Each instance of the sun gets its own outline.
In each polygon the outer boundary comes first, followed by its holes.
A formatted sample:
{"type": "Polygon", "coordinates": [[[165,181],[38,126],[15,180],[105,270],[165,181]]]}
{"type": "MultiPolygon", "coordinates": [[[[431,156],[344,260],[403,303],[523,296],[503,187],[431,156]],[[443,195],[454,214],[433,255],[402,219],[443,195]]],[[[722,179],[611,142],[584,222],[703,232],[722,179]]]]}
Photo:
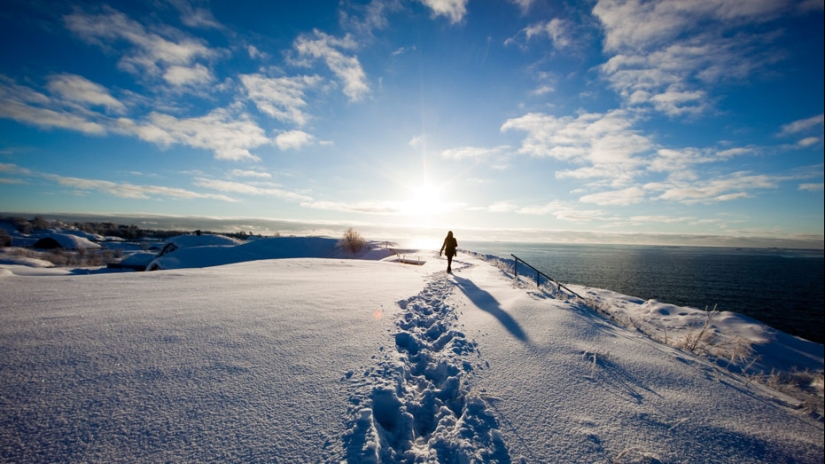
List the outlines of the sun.
{"type": "Polygon", "coordinates": [[[420,217],[427,217],[437,215],[446,212],[447,208],[447,202],[443,195],[443,189],[431,184],[422,184],[410,187],[410,197],[404,204],[403,209],[403,213],[409,216],[420,217]]]}

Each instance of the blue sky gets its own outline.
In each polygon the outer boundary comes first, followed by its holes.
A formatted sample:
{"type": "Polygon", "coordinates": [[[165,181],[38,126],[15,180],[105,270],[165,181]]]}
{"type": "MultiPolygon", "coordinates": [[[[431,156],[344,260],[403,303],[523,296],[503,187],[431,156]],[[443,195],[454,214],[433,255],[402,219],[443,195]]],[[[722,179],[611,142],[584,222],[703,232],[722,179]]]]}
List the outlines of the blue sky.
{"type": "Polygon", "coordinates": [[[418,0],[277,2],[156,0],[101,3],[5,0],[0,19],[0,211],[8,213],[74,213],[255,218],[368,227],[453,229],[461,237],[539,240],[567,235],[611,242],[616,236],[719,237],[719,243],[759,237],[823,247],[823,1],[677,1],[418,0]]]}

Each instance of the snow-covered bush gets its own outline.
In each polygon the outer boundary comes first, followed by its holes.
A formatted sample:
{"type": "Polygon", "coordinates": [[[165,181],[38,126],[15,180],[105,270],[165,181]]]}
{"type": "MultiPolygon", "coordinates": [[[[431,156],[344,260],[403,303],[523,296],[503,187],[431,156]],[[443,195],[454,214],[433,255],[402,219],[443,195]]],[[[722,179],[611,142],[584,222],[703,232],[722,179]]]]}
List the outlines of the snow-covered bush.
{"type": "Polygon", "coordinates": [[[362,250],[366,246],[367,242],[361,235],[360,233],[351,228],[349,228],[344,234],[342,238],[338,243],[341,248],[352,253],[356,253],[362,250]]]}

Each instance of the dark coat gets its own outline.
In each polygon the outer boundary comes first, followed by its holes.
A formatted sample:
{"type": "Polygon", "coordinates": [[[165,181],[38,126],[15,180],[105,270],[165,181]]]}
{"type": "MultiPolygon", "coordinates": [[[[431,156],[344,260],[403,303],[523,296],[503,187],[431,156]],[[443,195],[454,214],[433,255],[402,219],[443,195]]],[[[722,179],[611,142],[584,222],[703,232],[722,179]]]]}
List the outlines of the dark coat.
{"type": "Polygon", "coordinates": [[[440,254],[445,251],[447,256],[452,256],[456,255],[457,244],[457,240],[452,235],[448,235],[445,239],[441,248],[440,254]]]}

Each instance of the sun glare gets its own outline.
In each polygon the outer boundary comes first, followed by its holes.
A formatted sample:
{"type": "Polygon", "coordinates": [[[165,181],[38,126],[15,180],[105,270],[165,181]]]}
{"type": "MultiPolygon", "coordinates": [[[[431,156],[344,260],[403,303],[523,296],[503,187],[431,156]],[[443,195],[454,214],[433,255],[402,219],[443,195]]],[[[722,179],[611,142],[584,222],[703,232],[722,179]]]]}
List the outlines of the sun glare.
{"type": "Polygon", "coordinates": [[[410,199],[406,202],[403,210],[406,215],[418,217],[427,217],[440,214],[447,211],[447,203],[442,196],[442,189],[430,184],[424,184],[410,188],[411,192],[410,199]]]}

